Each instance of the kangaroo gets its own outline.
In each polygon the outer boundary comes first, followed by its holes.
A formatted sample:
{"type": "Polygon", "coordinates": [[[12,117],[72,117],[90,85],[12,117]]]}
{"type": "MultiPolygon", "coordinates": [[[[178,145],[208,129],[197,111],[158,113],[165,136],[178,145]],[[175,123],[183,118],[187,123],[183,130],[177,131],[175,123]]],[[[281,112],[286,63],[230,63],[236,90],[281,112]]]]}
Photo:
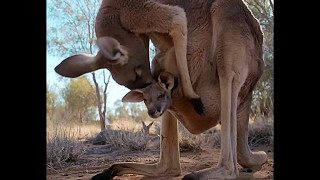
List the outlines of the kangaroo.
{"type": "MultiPolygon", "coordinates": [[[[183,180],[232,179],[239,177],[237,162],[244,167],[260,166],[267,161],[267,155],[264,151],[252,152],[248,144],[248,126],[250,109],[252,98],[252,92],[263,72],[264,67],[262,47],[263,41],[263,34],[259,23],[242,0],[191,0],[187,1],[179,0],[162,1],[162,3],[171,6],[178,6],[184,9],[188,22],[187,58],[192,86],[203,102],[203,115],[196,114],[189,100],[184,97],[180,87],[172,84],[173,75],[165,78],[160,77],[157,82],[141,89],[133,90],[134,94],[126,100],[136,102],[144,100],[148,110],[155,108],[157,112],[150,114],[156,117],[162,115],[161,130],[160,158],[159,162],[154,164],[122,163],[114,164],[103,172],[96,175],[91,179],[108,179],[125,174],[139,174],[147,176],[176,176],[181,174],[179,147],[178,141],[177,124],[178,119],[192,134],[199,134],[221,122],[221,152],[217,167],[213,167],[194,172],[183,177],[183,180]],[[165,92],[167,96],[160,95],[165,92]],[[158,100],[167,97],[162,101],[158,100]]],[[[167,52],[172,46],[163,42],[154,45],[161,50],[158,58],[165,57],[167,52]]],[[[162,71],[160,66],[160,70],[153,71],[162,71]]]]}
{"type": "Polygon", "coordinates": [[[158,77],[158,82],[150,85],[145,88],[132,90],[125,95],[122,99],[123,102],[139,102],[144,101],[145,104],[148,110],[148,115],[153,118],[157,118],[161,116],[171,105],[172,101],[171,94],[171,90],[174,86],[174,81],[175,83],[174,77],[171,73],[167,72],[161,72],[159,76],[158,77]]]}
{"type": "Polygon", "coordinates": [[[107,129],[102,131],[92,140],[92,144],[95,145],[102,145],[106,144],[109,140],[111,138],[115,138],[119,137],[123,134],[124,134],[128,137],[133,137],[137,134],[145,137],[149,136],[149,132],[151,125],[152,127],[153,122],[152,122],[148,125],[145,124],[144,121],[140,121],[142,122],[142,127],[141,131],[135,133],[128,131],[121,130],[117,130],[107,129]]]}
{"type": "MultiPolygon", "coordinates": [[[[149,49],[149,39],[159,44],[166,44],[174,47],[178,70],[182,88],[185,96],[193,100],[201,106],[200,98],[194,91],[191,83],[187,61],[187,20],[185,12],[182,7],[168,5],[165,1],[159,0],[141,0],[137,1],[127,0],[103,0],[95,22],[95,29],[99,51],[97,55],[81,54],[74,55],[62,61],[55,69],[58,74],[68,77],[77,77],[85,73],[91,72],[103,68],[107,68],[111,73],[114,80],[118,83],[131,89],[142,88],[154,81],[150,73],[148,47],[149,49]]],[[[163,48],[160,50],[164,51],[167,49],[163,48]]]]}

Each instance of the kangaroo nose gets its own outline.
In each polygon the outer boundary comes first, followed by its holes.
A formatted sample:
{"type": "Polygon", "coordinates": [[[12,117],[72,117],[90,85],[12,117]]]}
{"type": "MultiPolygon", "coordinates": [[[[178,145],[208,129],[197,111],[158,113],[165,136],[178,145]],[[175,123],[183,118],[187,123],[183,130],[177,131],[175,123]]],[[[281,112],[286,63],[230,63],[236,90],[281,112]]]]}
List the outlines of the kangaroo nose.
{"type": "Polygon", "coordinates": [[[155,114],[156,110],[152,109],[153,110],[148,110],[148,114],[151,115],[155,114]]]}
{"type": "Polygon", "coordinates": [[[161,113],[161,107],[157,107],[157,113],[161,113]]]}
{"type": "Polygon", "coordinates": [[[157,107],[156,109],[150,110],[148,110],[148,112],[149,116],[153,118],[157,118],[157,117],[161,116],[161,113],[159,109],[157,107]]]}

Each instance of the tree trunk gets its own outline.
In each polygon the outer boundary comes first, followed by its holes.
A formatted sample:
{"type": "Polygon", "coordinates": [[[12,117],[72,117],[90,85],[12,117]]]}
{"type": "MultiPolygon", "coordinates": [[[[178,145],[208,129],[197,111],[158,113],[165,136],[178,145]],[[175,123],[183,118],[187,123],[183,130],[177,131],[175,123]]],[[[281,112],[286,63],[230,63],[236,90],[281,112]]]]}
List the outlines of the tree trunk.
{"type": "Polygon", "coordinates": [[[100,121],[101,131],[105,130],[106,110],[107,93],[106,95],[107,88],[110,80],[110,75],[109,75],[107,83],[105,80],[105,74],[103,70],[104,83],[105,85],[103,93],[103,109],[102,111],[102,106],[100,93],[99,86],[96,80],[95,74],[94,72],[92,73],[93,79],[95,85],[97,100],[98,109],[100,121]]]}
{"type": "Polygon", "coordinates": [[[92,72],[92,75],[95,86],[97,99],[97,103],[98,109],[100,120],[101,131],[105,130],[105,118],[102,112],[101,102],[101,98],[98,84],[96,80],[95,74],[96,73],[92,72]]]}
{"type": "Polygon", "coordinates": [[[104,105],[103,109],[104,107],[102,114],[103,112],[104,120],[106,116],[106,109],[107,95],[106,90],[107,92],[108,83],[109,85],[111,75],[109,74],[107,82],[106,83],[105,76],[105,72],[103,69],[103,75],[105,87],[103,94],[104,96],[104,105]]]}

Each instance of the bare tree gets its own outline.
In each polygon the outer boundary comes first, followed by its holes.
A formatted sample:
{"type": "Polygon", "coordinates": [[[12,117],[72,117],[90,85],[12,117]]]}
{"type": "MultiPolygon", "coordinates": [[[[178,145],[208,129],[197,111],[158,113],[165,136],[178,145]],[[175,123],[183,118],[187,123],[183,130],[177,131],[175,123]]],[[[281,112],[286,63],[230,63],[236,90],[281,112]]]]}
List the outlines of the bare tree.
{"type": "MultiPolygon", "coordinates": [[[[79,0],[75,1],[65,0],[48,0],[48,7],[49,10],[48,15],[48,20],[53,23],[48,23],[47,41],[48,47],[48,52],[53,55],[64,56],[69,56],[73,54],[80,53],[87,53],[94,54],[95,49],[94,45],[96,41],[94,25],[96,16],[102,0],[79,0]]],[[[105,124],[106,104],[107,96],[106,92],[110,79],[110,74],[106,82],[105,73],[103,70],[104,91],[103,89],[103,99],[101,99],[100,91],[95,72],[91,73],[92,75],[92,79],[95,85],[96,96],[99,116],[101,126],[101,130],[105,130],[105,124]]]]}
{"type": "Polygon", "coordinates": [[[92,75],[95,86],[97,97],[97,103],[98,109],[100,120],[101,131],[104,130],[105,130],[106,111],[107,93],[106,95],[108,85],[110,80],[111,75],[108,76],[108,80],[106,82],[105,78],[105,74],[103,70],[104,85],[103,96],[103,108],[102,105],[100,93],[99,86],[96,80],[95,74],[93,71],[92,75]]]}

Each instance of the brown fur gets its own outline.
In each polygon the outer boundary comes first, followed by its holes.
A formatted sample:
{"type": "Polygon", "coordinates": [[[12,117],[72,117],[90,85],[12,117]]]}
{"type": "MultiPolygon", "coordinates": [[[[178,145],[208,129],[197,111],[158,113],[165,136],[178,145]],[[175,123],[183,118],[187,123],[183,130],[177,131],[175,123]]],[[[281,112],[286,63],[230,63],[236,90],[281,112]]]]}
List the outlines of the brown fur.
{"type": "Polygon", "coordinates": [[[150,85],[145,88],[132,90],[123,97],[122,101],[125,102],[137,102],[144,101],[144,102],[147,107],[149,116],[153,118],[157,118],[163,114],[170,106],[172,101],[171,100],[171,91],[174,85],[174,76],[170,73],[166,72],[162,72],[158,77],[158,82],[150,85]]]}
{"type": "MultiPolygon", "coordinates": [[[[236,165],[237,161],[243,166],[250,167],[263,164],[266,160],[266,152],[252,152],[248,145],[248,117],[251,103],[252,91],[263,71],[262,48],[263,35],[259,23],[241,0],[110,0],[103,0],[96,22],[96,34],[98,38],[107,36],[116,39],[121,45],[117,52],[122,52],[122,58],[126,53],[129,59],[127,64],[119,66],[107,63],[108,59],[93,58],[95,65],[91,65],[86,59],[80,67],[90,64],[90,70],[100,68],[96,64],[102,64],[109,69],[113,77],[118,83],[130,88],[142,88],[154,81],[152,80],[148,60],[148,39],[152,40],[156,46],[157,52],[166,54],[173,46],[182,88],[176,88],[172,93],[172,104],[168,111],[164,111],[161,128],[161,147],[159,163],[151,164],[122,163],[111,166],[108,170],[93,177],[92,179],[106,179],[128,173],[140,174],[148,176],[179,175],[181,171],[179,161],[179,156],[177,132],[177,119],[182,122],[191,133],[201,133],[221,121],[221,153],[217,168],[210,168],[199,171],[187,176],[183,179],[205,179],[209,177],[215,179],[231,179],[236,177],[239,173],[236,165]],[[201,97],[204,107],[204,115],[200,116],[193,109],[190,102],[190,98],[197,97],[197,93],[201,97]],[[190,75],[190,79],[185,77],[190,75]],[[187,60],[185,64],[185,55],[187,60]]],[[[80,72],[87,72],[87,69],[80,72]]]]}
{"type": "MultiPolygon", "coordinates": [[[[197,94],[199,94],[204,106],[204,115],[197,114],[192,107],[190,100],[185,98],[180,87],[174,89],[172,93],[172,103],[167,112],[179,120],[191,133],[198,134],[214,126],[221,120],[221,154],[217,168],[210,168],[199,171],[184,177],[184,179],[207,179],[208,177],[216,179],[228,179],[235,178],[239,173],[236,165],[237,161],[244,167],[251,167],[263,164],[266,160],[266,153],[261,151],[259,152],[252,152],[249,147],[248,142],[248,130],[249,112],[252,96],[252,92],[263,71],[262,49],[263,35],[259,23],[241,0],[192,1],[169,1],[173,5],[179,5],[185,9],[188,21],[188,48],[187,54],[192,84],[197,94]]],[[[162,71],[174,71],[172,52],[170,46],[165,46],[163,42],[157,47],[163,49],[154,59],[152,71],[155,77],[162,71]],[[165,63],[170,62],[171,66],[165,63]]],[[[147,87],[149,91],[142,91],[144,98],[155,97],[165,89],[157,88],[158,84],[156,83],[147,87]]],[[[154,103],[151,105],[147,102],[147,108],[159,106],[167,106],[167,104],[154,103]]],[[[177,159],[169,161],[173,164],[177,159]]],[[[160,158],[160,162],[165,161],[160,158]]],[[[176,130],[171,132],[173,135],[176,130]]],[[[152,175],[151,172],[146,175],[152,175]]]]}

